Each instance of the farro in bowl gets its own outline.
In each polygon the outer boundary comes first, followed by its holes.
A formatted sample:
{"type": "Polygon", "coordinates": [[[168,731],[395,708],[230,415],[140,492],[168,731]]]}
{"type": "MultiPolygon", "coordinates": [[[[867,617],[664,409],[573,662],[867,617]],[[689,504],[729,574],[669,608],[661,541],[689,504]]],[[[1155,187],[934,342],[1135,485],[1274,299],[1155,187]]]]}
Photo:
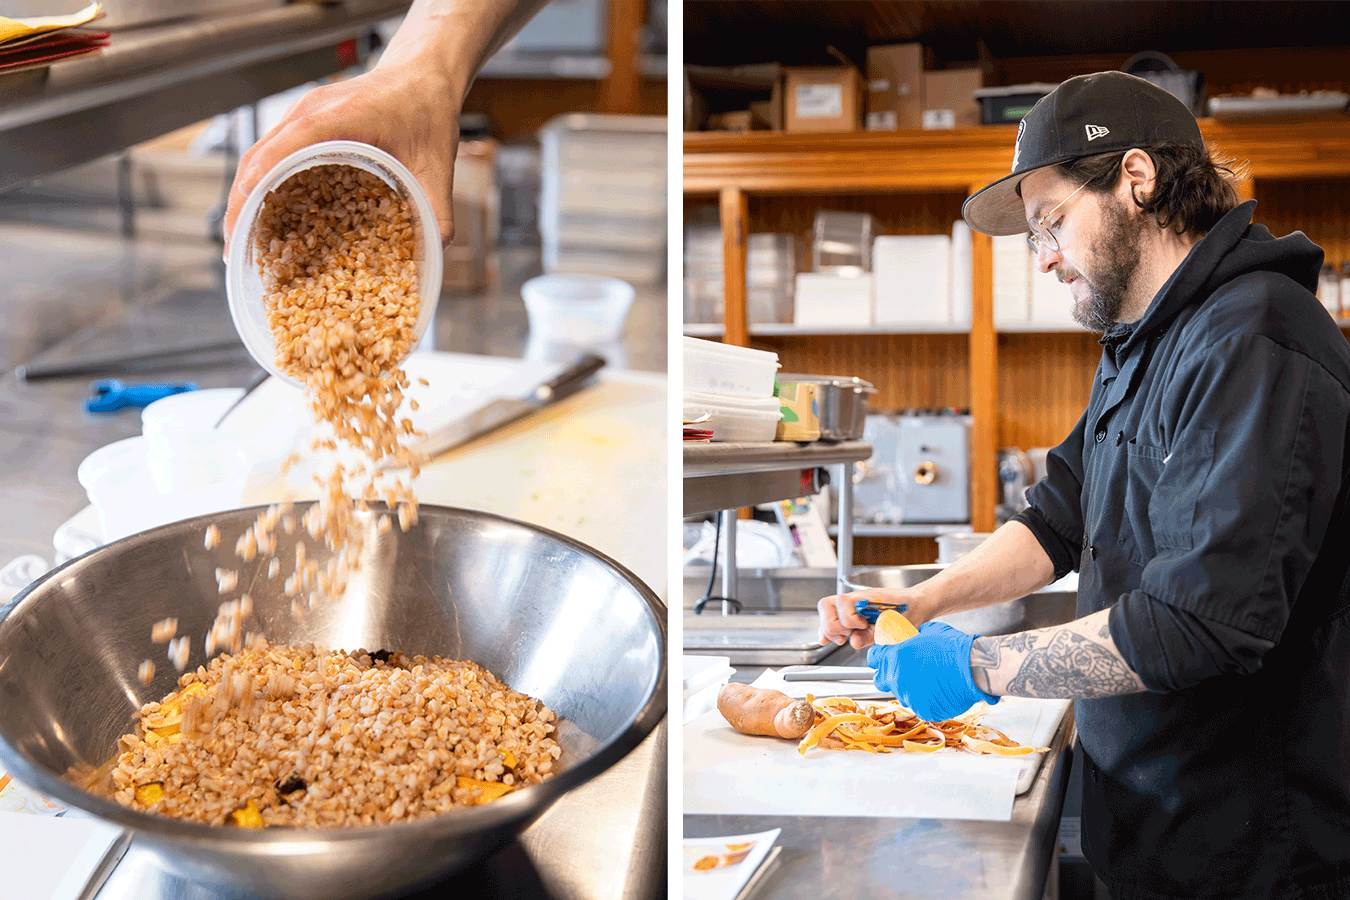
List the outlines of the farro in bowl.
{"type": "MultiPolygon", "coordinates": [[[[360,568],[345,591],[296,620],[278,578],[269,578],[266,559],[238,562],[238,588],[252,597],[248,623],[277,644],[389,651],[470,661],[555,712],[559,755],[550,776],[486,803],[390,824],[248,828],[184,821],[128,807],[75,783],[82,775],[110,764],[142,705],[168,695],[182,677],[151,637],[157,623],[176,618],[176,635],[191,637],[188,672],[206,664],[202,638],[217,616],[221,598],[216,571],[235,539],[254,523],[259,509],[239,510],[167,525],[106,545],[51,572],[0,611],[0,762],[21,781],[60,802],[137,832],[139,842],[154,849],[167,869],[193,880],[229,884],[260,896],[339,898],[383,896],[434,881],[505,845],[564,794],[612,766],[654,729],[665,712],[665,609],[648,587],[604,555],[548,530],[483,513],[424,505],[417,527],[376,531],[373,504],[360,568]],[[137,670],[147,657],[160,662],[149,685],[142,685],[137,670]],[[222,539],[210,550],[204,537],[213,525],[222,539]]],[[[369,654],[358,660],[360,670],[373,669],[369,654]]]]}

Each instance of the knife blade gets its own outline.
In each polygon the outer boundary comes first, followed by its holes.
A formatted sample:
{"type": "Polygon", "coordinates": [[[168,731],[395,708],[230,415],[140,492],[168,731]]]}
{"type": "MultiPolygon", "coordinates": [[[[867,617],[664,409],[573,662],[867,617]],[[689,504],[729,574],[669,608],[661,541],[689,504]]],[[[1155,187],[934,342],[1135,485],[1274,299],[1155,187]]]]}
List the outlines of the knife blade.
{"type": "Polygon", "coordinates": [[[588,378],[605,365],[604,357],[588,353],[583,355],[552,379],[517,397],[498,397],[456,420],[432,432],[413,448],[432,458],[531,414],[576,392],[588,378]]]}
{"type": "Polygon", "coordinates": [[[818,681],[823,682],[850,681],[865,681],[870,684],[875,673],[871,667],[815,666],[790,666],[782,668],[779,672],[780,677],[786,682],[818,681]]]}

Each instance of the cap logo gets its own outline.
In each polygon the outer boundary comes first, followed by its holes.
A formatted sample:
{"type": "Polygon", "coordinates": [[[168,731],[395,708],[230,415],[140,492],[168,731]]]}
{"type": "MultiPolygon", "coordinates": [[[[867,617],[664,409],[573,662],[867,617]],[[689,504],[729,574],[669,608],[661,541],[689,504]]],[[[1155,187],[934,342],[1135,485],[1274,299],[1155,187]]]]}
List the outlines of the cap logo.
{"type": "Polygon", "coordinates": [[[1025,119],[1021,119],[1019,123],[1016,139],[1012,167],[1013,172],[1017,172],[1019,164],[1022,139],[1025,131],[1025,119]]]}
{"type": "Polygon", "coordinates": [[[1088,142],[1106,136],[1111,132],[1105,127],[1096,125],[1086,124],[1085,129],[1088,142]]]}

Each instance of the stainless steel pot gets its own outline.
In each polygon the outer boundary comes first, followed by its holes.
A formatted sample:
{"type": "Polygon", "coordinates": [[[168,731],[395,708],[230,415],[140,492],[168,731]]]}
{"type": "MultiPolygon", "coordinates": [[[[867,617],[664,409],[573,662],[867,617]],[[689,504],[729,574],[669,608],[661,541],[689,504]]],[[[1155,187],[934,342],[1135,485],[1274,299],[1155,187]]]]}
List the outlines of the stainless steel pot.
{"type": "MultiPolygon", "coordinates": [[[[422,506],[418,527],[378,534],[369,516],[361,570],[343,597],[311,609],[301,624],[292,619],[280,579],[267,579],[264,559],[238,565],[240,587],[252,594],[257,622],[269,639],[350,649],[362,646],[474,660],[516,689],[541,699],[562,717],[556,738],[564,751],[556,777],[482,806],[399,824],[345,829],[245,829],[210,826],[139,812],[87,792],[61,777],[74,766],[100,766],[114,755],[117,737],[132,729],[135,710],[173,689],[178,674],[150,638],[152,623],[177,616],[180,634],[193,636],[191,668],[205,662],[202,641],[221,603],[214,570],[233,554],[203,549],[205,528],[215,522],[227,548],[255,521],[260,509],[238,510],[167,525],[114,542],[64,564],[0,609],[0,762],[22,782],[67,805],[135,831],[141,842],[158,852],[164,867],[194,881],[228,883],[260,897],[352,898],[391,894],[437,879],[504,846],[564,794],[614,765],[656,727],[666,710],[666,609],[648,587],[612,560],[559,534],[512,520],[467,510],[422,506]],[[141,687],[136,668],[144,658],[159,662],[153,683],[141,687]]],[[[278,531],[279,559],[293,560],[295,538],[278,531]]]]}
{"type": "Polygon", "coordinates": [[[780,373],[777,377],[780,384],[799,383],[816,385],[817,399],[817,414],[820,426],[820,439],[826,441],[859,440],[863,434],[870,394],[878,393],[876,388],[865,380],[855,377],[809,375],[780,373]]]}
{"type": "MultiPolygon", "coordinates": [[[[982,635],[999,635],[1070,622],[1076,615],[1076,591],[1040,591],[1007,602],[939,617],[935,621],[944,622],[962,631],[982,635]]],[[[917,564],[913,565],[866,567],[854,569],[845,582],[850,590],[911,587],[947,568],[945,564],[917,564]]]]}

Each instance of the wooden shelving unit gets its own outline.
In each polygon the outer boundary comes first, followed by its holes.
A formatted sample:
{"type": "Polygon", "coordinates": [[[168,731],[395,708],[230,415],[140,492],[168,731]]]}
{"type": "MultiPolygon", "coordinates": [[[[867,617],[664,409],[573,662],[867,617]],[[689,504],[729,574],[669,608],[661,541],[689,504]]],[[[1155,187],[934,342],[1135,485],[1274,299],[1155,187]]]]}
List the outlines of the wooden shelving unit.
{"type": "MultiPolygon", "coordinates": [[[[746,240],[751,232],[808,230],[810,216],[827,201],[830,209],[867,209],[878,219],[878,233],[945,233],[959,216],[964,198],[1010,170],[1015,126],[992,126],[949,131],[817,134],[769,133],[685,133],[682,187],[687,210],[696,204],[717,203],[724,241],[725,323],[691,328],[691,332],[738,345],[777,350],[791,368],[859,375],[881,388],[875,407],[969,406],[974,416],[971,452],[972,530],[991,531],[1000,490],[996,481],[997,450],[1005,446],[1048,446],[1059,442],[1086,405],[1092,371],[1101,353],[1094,334],[1049,326],[996,329],[992,314],[992,243],[986,235],[973,236],[973,321],[967,333],[847,329],[840,332],[747,324],[745,288],[746,240]]],[[[1258,120],[1200,121],[1209,145],[1249,166],[1242,193],[1259,201],[1257,219],[1280,235],[1300,228],[1323,246],[1331,263],[1350,256],[1350,117],[1284,117],[1258,120]]]]}
{"type": "Polygon", "coordinates": [[[591,57],[543,57],[501,58],[490,61],[476,80],[465,102],[465,112],[485,113],[493,120],[496,135],[503,140],[531,136],[554,116],[572,112],[661,115],[666,114],[667,59],[643,54],[639,39],[647,17],[646,5],[638,0],[609,0],[606,46],[603,55],[591,57]]]}

